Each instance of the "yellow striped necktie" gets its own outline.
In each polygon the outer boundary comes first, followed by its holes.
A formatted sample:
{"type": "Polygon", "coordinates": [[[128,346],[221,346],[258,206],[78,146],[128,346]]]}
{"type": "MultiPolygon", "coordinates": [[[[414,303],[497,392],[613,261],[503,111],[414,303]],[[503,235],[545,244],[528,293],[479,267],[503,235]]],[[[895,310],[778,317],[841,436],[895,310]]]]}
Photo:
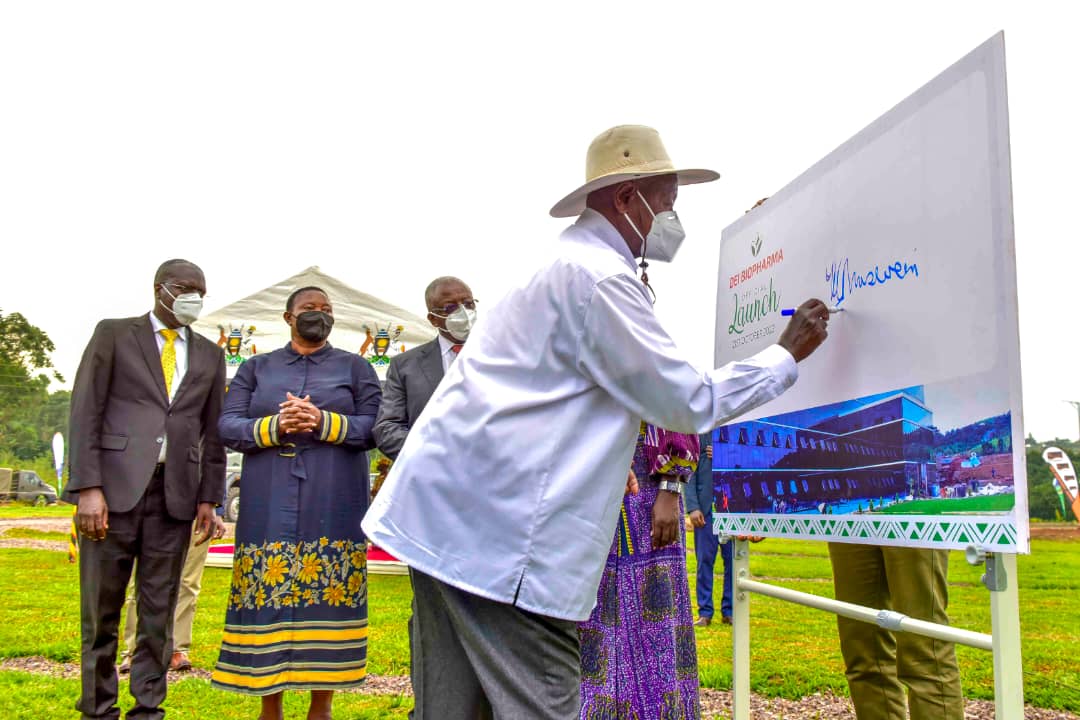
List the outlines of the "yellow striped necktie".
{"type": "Polygon", "coordinates": [[[161,363],[167,392],[167,396],[171,399],[172,393],[172,385],[176,369],[176,351],[174,343],[179,334],[177,330],[166,328],[159,331],[161,335],[165,338],[165,343],[161,353],[161,363]]]}
{"type": "Polygon", "coordinates": [[[77,516],[78,508],[76,504],[73,510],[71,528],[69,532],[68,547],[68,558],[70,563],[76,563],[78,560],[78,533],[77,516]]]}

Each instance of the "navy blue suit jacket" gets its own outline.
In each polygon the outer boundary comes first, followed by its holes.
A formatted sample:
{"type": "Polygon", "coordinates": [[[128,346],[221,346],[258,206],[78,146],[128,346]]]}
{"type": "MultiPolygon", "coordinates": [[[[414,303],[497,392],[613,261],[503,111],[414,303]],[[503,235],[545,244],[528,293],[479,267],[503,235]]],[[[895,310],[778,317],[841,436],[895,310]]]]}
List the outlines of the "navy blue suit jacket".
{"type": "Polygon", "coordinates": [[[713,502],[713,493],[712,460],[705,454],[705,449],[711,442],[712,432],[700,434],[701,453],[696,472],[690,477],[685,490],[685,505],[687,514],[699,509],[707,517],[709,517],[713,502]]]}

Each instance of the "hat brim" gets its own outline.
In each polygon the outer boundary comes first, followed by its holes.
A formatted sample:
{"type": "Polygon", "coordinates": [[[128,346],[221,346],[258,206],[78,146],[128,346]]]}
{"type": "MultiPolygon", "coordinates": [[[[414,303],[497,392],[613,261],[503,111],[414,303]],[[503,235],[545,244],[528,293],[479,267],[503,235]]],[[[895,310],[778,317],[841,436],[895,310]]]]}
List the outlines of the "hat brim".
{"type": "Polygon", "coordinates": [[[705,169],[683,169],[646,172],[615,173],[599,177],[581,186],[556,203],[549,211],[551,216],[557,218],[574,217],[584,212],[587,196],[594,191],[623,182],[642,178],[673,174],[677,175],[679,186],[716,181],[720,176],[718,172],[705,169]]]}

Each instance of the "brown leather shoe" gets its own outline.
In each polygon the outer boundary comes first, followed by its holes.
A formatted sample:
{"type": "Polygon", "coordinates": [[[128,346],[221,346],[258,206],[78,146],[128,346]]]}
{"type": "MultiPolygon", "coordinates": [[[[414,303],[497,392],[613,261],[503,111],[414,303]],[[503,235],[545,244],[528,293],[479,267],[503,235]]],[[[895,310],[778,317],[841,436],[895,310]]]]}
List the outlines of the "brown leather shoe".
{"type": "Polygon", "coordinates": [[[694,626],[699,627],[708,627],[711,623],[711,617],[705,616],[701,616],[694,624],[694,626]]]}
{"type": "Polygon", "coordinates": [[[169,669],[173,671],[182,672],[190,671],[192,669],[192,665],[186,653],[180,652],[174,652],[169,665],[169,669]]]}
{"type": "Polygon", "coordinates": [[[129,675],[131,668],[131,661],[130,657],[125,657],[117,668],[119,675],[129,675]]]}
{"type": "Polygon", "coordinates": [[[725,616],[722,616],[722,623],[726,625],[732,625],[732,617],[727,615],[723,615],[725,616]]]}

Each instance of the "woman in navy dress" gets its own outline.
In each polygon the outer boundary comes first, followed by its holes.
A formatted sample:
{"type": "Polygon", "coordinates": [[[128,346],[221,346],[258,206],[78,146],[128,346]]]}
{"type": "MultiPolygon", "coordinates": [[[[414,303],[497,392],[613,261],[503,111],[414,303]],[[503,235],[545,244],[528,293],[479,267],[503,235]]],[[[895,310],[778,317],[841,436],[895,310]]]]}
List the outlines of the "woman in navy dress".
{"type": "Polygon", "coordinates": [[[214,687],[263,697],[260,720],[279,720],[282,716],[282,692],[288,689],[312,691],[308,720],[330,720],[333,690],[361,685],[366,674],[367,605],[365,540],[360,525],[369,501],[367,450],[374,447],[372,429],[381,398],[377,377],[370,364],[357,354],[335,349],[326,341],[333,324],[332,306],[324,290],[308,287],[291,294],[284,317],[291,328],[292,341],[282,349],[251,357],[241,366],[230,385],[219,427],[225,445],[244,453],[242,506],[237,526],[233,574],[221,651],[213,676],[214,687]]]}

